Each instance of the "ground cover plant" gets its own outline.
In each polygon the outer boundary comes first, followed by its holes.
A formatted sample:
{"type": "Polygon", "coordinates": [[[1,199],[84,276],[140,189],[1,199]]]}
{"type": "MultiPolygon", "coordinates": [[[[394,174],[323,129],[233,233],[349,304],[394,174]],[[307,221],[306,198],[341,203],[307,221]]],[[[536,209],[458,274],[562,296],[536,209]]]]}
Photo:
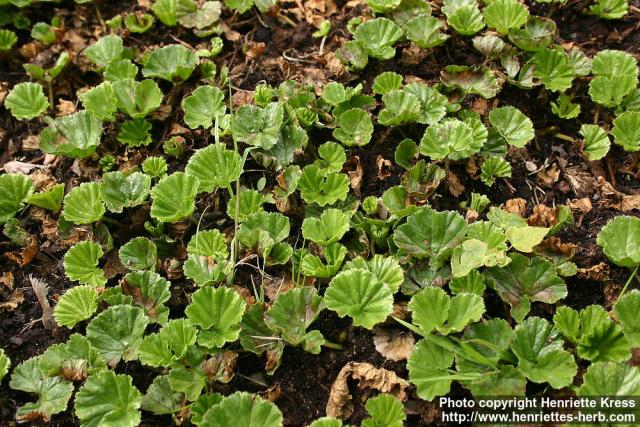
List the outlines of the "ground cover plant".
{"type": "Polygon", "coordinates": [[[639,395],[640,295],[640,99],[638,59],[640,9],[637,1],[399,0],[141,0],[136,2],[0,0],[0,382],[0,424],[45,423],[50,425],[347,426],[442,425],[437,397],[639,395]]]}

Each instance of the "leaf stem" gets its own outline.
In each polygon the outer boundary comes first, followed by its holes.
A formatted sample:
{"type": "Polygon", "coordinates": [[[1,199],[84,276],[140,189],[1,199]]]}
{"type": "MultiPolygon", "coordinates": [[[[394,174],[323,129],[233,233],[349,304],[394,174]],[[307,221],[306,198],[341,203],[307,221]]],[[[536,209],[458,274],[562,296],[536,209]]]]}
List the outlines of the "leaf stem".
{"type": "Polygon", "coordinates": [[[322,345],[324,347],[336,350],[344,350],[344,346],[340,344],[334,343],[329,341],[325,341],[322,345]]]}
{"type": "Polygon", "coordinates": [[[622,290],[618,296],[616,300],[616,302],[623,296],[634,277],[635,277],[639,267],[640,267],[640,265],[637,265],[630,276],[629,277],[622,290]]]}

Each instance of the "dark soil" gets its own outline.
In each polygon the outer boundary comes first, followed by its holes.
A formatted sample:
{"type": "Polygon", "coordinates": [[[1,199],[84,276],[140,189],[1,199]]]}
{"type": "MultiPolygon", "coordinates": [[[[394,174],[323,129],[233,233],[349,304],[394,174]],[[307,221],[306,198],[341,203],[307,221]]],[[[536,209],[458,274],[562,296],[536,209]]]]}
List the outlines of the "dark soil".
{"type": "MultiPolygon", "coordinates": [[[[359,78],[367,88],[380,72],[389,70],[435,83],[444,64],[481,64],[482,58],[470,47],[469,39],[457,36],[416,63],[407,62],[400,45],[396,60],[381,63],[374,60],[360,76],[349,74],[335,76],[317,58],[319,40],[310,37],[315,29],[303,21],[293,28],[274,16],[249,14],[243,17],[222,16],[226,23],[241,35],[237,41],[225,43],[225,49],[216,61],[219,67],[227,65],[235,89],[251,90],[262,80],[275,85],[287,79],[306,81],[310,78],[333,79],[345,82],[359,78]],[[265,42],[266,50],[256,61],[250,62],[241,52],[244,43],[265,42]]],[[[324,415],[330,388],[341,368],[349,361],[368,362],[407,377],[405,363],[388,362],[374,349],[371,331],[350,327],[350,321],[325,312],[315,324],[328,340],[345,346],[343,351],[325,349],[317,356],[295,348],[287,348],[280,368],[271,377],[263,373],[264,361],[253,355],[241,355],[234,380],[219,391],[245,390],[261,393],[276,386],[281,391],[277,403],[288,426],[302,426],[324,415]]],[[[497,183],[488,194],[494,205],[518,197],[527,200],[529,212],[535,204],[559,205],[577,197],[568,184],[565,172],[568,167],[585,164],[576,144],[551,137],[551,127],[572,138],[578,137],[579,124],[575,121],[565,122],[552,115],[548,106],[549,93],[539,88],[527,92],[506,85],[495,102],[518,107],[533,120],[539,138],[525,150],[512,153],[513,179],[497,183]],[[537,168],[557,164],[561,172],[558,180],[549,186],[541,186],[535,174],[528,171],[526,162],[533,162],[537,168]]],[[[3,255],[17,249],[6,241],[0,242],[0,273],[13,272],[16,287],[24,292],[24,301],[14,311],[0,311],[0,344],[15,365],[42,352],[50,345],[65,341],[70,333],[67,329],[46,330],[38,319],[42,313],[29,282],[28,275],[44,278],[49,285],[49,298],[54,300],[72,285],[64,276],[61,263],[64,248],[48,245],[41,221],[32,219],[32,208],[21,214],[22,222],[44,248],[28,266],[22,268],[3,255]]],[[[570,0],[551,15],[558,25],[558,42],[574,43],[589,54],[608,48],[625,50],[637,55],[640,50],[640,19],[637,8],[623,20],[606,21],[584,14],[588,2],[570,0]]],[[[378,156],[393,161],[396,144],[407,136],[419,139],[420,135],[404,135],[402,129],[377,129],[371,144],[365,148],[349,150],[348,156],[357,156],[364,171],[360,196],[381,195],[388,188],[399,184],[403,169],[393,162],[389,177],[379,178],[377,172],[378,156]]],[[[581,217],[579,226],[568,228],[558,235],[562,241],[578,245],[573,261],[582,269],[607,261],[595,241],[595,236],[604,224],[619,212],[602,206],[594,199],[593,209],[581,217]]],[[[625,284],[629,271],[609,265],[609,283],[587,280],[582,274],[567,278],[569,294],[564,303],[577,309],[592,304],[607,304],[607,292],[625,284]]],[[[21,142],[26,136],[39,133],[39,125],[13,120],[5,109],[0,108],[0,119],[0,165],[10,160],[32,161],[42,155],[39,151],[21,150],[21,142]]],[[[33,22],[46,21],[55,13],[63,14],[67,28],[89,33],[99,25],[90,6],[78,6],[69,0],[56,5],[44,2],[24,11],[33,22]]],[[[624,165],[638,164],[638,157],[614,148],[611,155],[612,167],[599,163],[593,166],[621,191],[631,194],[640,193],[640,175],[624,165]]],[[[487,193],[487,187],[467,173],[467,164],[449,164],[465,189],[457,199],[442,184],[430,202],[437,208],[457,209],[459,202],[469,199],[472,192],[487,193]]],[[[195,46],[199,40],[189,33],[157,25],[153,31],[126,39],[130,47],[141,50],[149,46],[180,41],[195,46]]],[[[56,96],[75,101],[74,92],[83,86],[96,83],[98,77],[73,65],[56,82],[56,96]]],[[[339,37],[347,37],[346,23],[365,9],[360,6],[348,9],[338,0],[338,13],[331,18],[332,31],[324,46],[325,53],[340,47],[339,37]]],[[[0,386],[0,425],[12,425],[16,407],[30,400],[30,396],[10,389],[7,375],[0,386]]],[[[407,405],[411,409],[407,425],[434,425],[439,411],[434,405],[420,400],[414,394],[407,405]]],[[[0,80],[12,86],[25,78],[21,65],[24,59],[17,56],[0,59],[0,80]]],[[[194,289],[182,279],[172,280],[171,316],[181,316],[188,301],[186,295],[194,289]]],[[[583,104],[580,120],[591,123],[597,114],[605,127],[612,119],[587,101],[586,84],[581,84],[575,93],[583,104]]],[[[115,247],[127,241],[142,224],[144,212],[115,219],[127,225],[114,233],[115,247]]],[[[119,367],[134,378],[134,384],[144,392],[156,374],[135,362],[119,367]]],[[[109,19],[117,14],[140,9],[136,2],[102,2],[97,2],[104,18],[109,19]]],[[[130,159],[121,144],[113,143],[116,129],[105,128],[101,150],[119,157],[122,162],[130,159]]],[[[357,425],[366,415],[363,402],[369,396],[351,383],[355,406],[354,415],[347,422],[357,425]]],[[[69,183],[78,179],[70,160],[62,160],[52,172],[58,182],[69,183]]],[[[210,201],[217,203],[204,220],[219,223],[226,201],[212,199],[198,205],[198,217],[210,201]]],[[[163,126],[154,126],[154,139],[162,140],[180,113],[176,107],[163,126]]],[[[487,302],[492,314],[508,318],[508,310],[494,293],[495,301],[487,302]]],[[[76,421],[70,411],[56,417],[50,425],[74,425],[76,421]]],[[[146,425],[170,425],[170,417],[153,417],[143,412],[146,425]]],[[[245,175],[245,184],[252,184],[264,175],[273,186],[273,174],[256,172],[245,175]]],[[[548,15],[549,5],[528,2],[532,14],[548,15]]],[[[187,140],[190,149],[206,144],[206,137],[196,133],[187,140]]],[[[310,144],[319,145],[331,138],[326,131],[311,135],[310,144]]],[[[534,303],[533,314],[549,317],[550,307],[534,303]]],[[[145,156],[160,153],[152,144],[133,162],[140,163],[145,156]]],[[[90,161],[81,166],[88,180],[97,164],[90,161]]],[[[172,160],[170,170],[184,168],[184,160],[172,160]]],[[[175,100],[192,89],[186,86],[178,89],[175,100]]],[[[254,272],[246,268],[239,275],[248,279],[254,272]]],[[[27,42],[27,32],[21,31],[20,43],[27,42]]],[[[302,219],[292,218],[295,231],[302,219]]],[[[180,259],[180,250],[169,255],[180,259]]],[[[475,99],[470,97],[464,102],[473,105],[475,99]]],[[[453,394],[463,394],[464,390],[454,389],[453,394]]],[[[117,284],[118,274],[109,283],[117,284]]]]}

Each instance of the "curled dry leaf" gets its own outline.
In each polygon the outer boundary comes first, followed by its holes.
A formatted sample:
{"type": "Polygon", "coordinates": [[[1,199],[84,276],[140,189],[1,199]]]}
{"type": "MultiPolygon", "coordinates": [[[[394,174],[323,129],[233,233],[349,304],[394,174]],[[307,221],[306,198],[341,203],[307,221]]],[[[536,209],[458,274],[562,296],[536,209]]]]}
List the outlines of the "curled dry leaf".
{"type": "Polygon", "coordinates": [[[37,239],[33,236],[29,236],[27,243],[27,246],[20,251],[13,252],[9,252],[5,254],[7,258],[16,263],[18,266],[23,267],[29,265],[38,254],[39,250],[37,239]]]}
{"type": "Polygon", "coordinates": [[[290,278],[283,276],[278,277],[267,275],[265,274],[263,281],[264,290],[265,294],[270,301],[274,301],[278,295],[283,293],[295,287],[295,285],[290,278]]]}
{"type": "Polygon", "coordinates": [[[577,273],[579,276],[583,277],[588,280],[600,282],[607,282],[611,281],[608,266],[605,262],[601,262],[597,264],[587,268],[578,268],[577,273]]]}
{"type": "Polygon", "coordinates": [[[204,373],[211,379],[224,383],[228,383],[233,377],[235,368],[237,363],[238,353],[230,350],[223,350],[205,361],[202,366],[204,373]]]}
{"type": "Polygon", "coordinates": [[[515,198],[506,201],[504,208],[505,211],[524,217],[527,207],[527,203],[525,199],[519,198],[515,198]]]}
{"type": "Polygon", "coordinates": [[[567,201],[566,204],[571,210],[576,211],[582,213],[586,213],[592,210],[592,204],[590,199],[586,197],[577,199],[567,201]]]}
{"type": "Polygon", "coordinates": [[[363,169],[360,160],[359,156],[354,155],[349,158],[345,164],[345,168],[349,176],[350,185],[354,192],[359,195],[363,177],[363,169]]]}
{"type": "Polygon", "coordinates": [[[389,159],[384,159],[382,156],[378,155],[376,159],[377,172],[377,176],[379,180],[384,180],[390,176],[391,176],[392,167],[392,163],[389,159]]]}
{"type": "Polygon", "coordinates": [[[558,208],[552,208],[547,206],[543,204],[539,204],[533,208],[532,213],[527,220],[528,224],[532,226],[547,227],[552,227],[557,224],[557,220],[558,208]]]}
{"type": "Polygon", "coordinates": [[[376,350],[387,359],[395,361],[406,360],[413,350],[415,344],[415,340],[413,336],[410,332],[393,329],[385,329],[376,327],[374,330],[374,335],[373,339],[376,350]]]}
{"type": "Polygon", "coordinates": [[[582,169],[580,166],[565,168],[564,173],[576,196],[580,198],[588,196],[595,193],[597,190],[597,181],[596,177],[587,171],[582,169]]]}
{"type": "Polygon", "coordinates": [[[409,385],[407,381],[397,376],[395,372],[382,368],[377,368],[372,364],[364,362],[348,362],[341,370],[331,388],[328,402],[326,406],[326,415],[344,419],[350,417],[353,412],[354,406],[352,400],[352,396],[349,392],[348,383],[348,379],[352,378],[358,382],[358,388],[363,389],[372,388],[383,393],[390,393],[403,402],[407,396],[406,390],[409,385]]]}
{"type": "Polygon", "coordinates": [[[602,205],[609,208],[617,209],[623,212],[627,212],[640,209],[640,195],[629,195],[618,191],[607,181],[602,177],[598,177],[597,182],[598,188],[602,197],[602,205]]]}
{"type": "Polygon", "coordinates": [[[553,236],[546,239],[538,245],[536,247],[536,251],[547,256],[557,258],[571,259],[575,254],[577,245],[572,243],[562,243],[558,237],[553,236]]]}
{"type": "Polygon", "coordinates": [[[0,311],[11,311],[16,309],[18,305],[22,303],[24,300],[23,292],[18,289],[14,289],[14,275],[10,272],[4,272],[0,278],[0,311]]]}
{"type": "Polygon", "coordinates": [[[56,117],[65,116],[72,114],[76,111],[76,107],[74,102],[68,101],[69,100],[60,99],[56,107],[56,117]]]}
{"type": "Polygon", "coordinates": [[[453,171],[447,170],[446,173],[447,187],[450,193],[456,198],[460,196],[464,191],[465,187],[462,183],[459,178],[453,171]]]}
{"type": "Polygon", "coordinates": [[[46,166],[18,161],[9,161],[3,165],[4,171],[9,174],[16,173],[26,175],[37,169],[45,169],[46,166]]]}
{"type": "Polygon", "coordinates": [[[539,181],[543,186],[547,187],[551,187],[558,181],[561,170],[556,166],[558,165],[554,164],[547,169],[538,172],[537,175],[539,181]]]}
{"type": "Polygon", "coordinates": [[[22,150],[31,151],[39,149],[39,136],[35,135],[28,135],[27,137],[22,140],[21,146],[22,150]]]}

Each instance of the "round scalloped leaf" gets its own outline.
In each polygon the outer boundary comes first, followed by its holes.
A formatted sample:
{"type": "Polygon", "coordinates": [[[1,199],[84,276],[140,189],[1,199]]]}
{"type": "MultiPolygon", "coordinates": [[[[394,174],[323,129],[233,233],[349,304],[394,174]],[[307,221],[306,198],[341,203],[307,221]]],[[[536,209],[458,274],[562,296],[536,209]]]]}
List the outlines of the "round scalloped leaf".
{"type": "Polygon", "coordinates": [[[580,128],[580,134],[584,137],[583,146],[583,151],[587,158],[591,161],[599,160],[606,156],[609,151],[611,143],[607,132],[599,126],[594,124],[582,124],[580,128]]]}
{"type": "Polygon", "coordinates": [[[5,106],[10,110],[12,115],[18,119],[32,119],[41,115],[49,108],[49,103],[43,92],[43,88],[40,84],[28,82],[16,84],[6,97],[5,102],[5,106]]]}
{"type": "Polygon", "coordinates": [[[153,381],[142,398],[141,403],[142,409],[157,415],[169,414],[173,414],[184,408],[184,394],[173,390],[170,383],[167,375],[158,375],[153,381]]]}
{"type": "Polygon", "coordinates": [[[310,424],[309,423],[308,427],[343,427],[343,424],[341,420],[333,417],[326,416],[315,420],[310,424]]]}
{"type": "Polygon", "coordinates": [[[130,240],[119,249],[118,253],[121,263],[130,270],[155,270],[157,259],[157,249],[155,244],[150,240],[144,237],[137,237],[130,240]]]}
{"type": "Polygon", "coordinates": [[[106,211],[105,206],[100,196],[100,184],[96,182],[85,182],[74,188],[64,197],[63,215],[65,219],[76,224],[90,224],[99,221],[106,211]]]}
{"type": "Polygon", "coordinates": [[[640,393],[640,371],[637,367],[622,363],[606,362],[597,362],[590,365],[583,377],[583,383],[576,391],[577,396],[638,396],[640,393]]]}
{"type": "Polygon", "coordinates": [[[224,398],[220,403],[213,406],[205,413],[202,419],[201,426],[206,427],[281,427],[283,422],[283,417],[276,405],[259,397],[246,392],[237,392],[224,398]]]}
{"type": "Polygon", "coordinates": [[[385,108],[381,110],[378,116],[378,123],[387,126],[396,126],[408,124],[413,122],[417,122],[420,118],[421,112],[421,105],[417,97],[413,94],[407,91],[401,90],[393,90],[382,96],[385,108]]]}
{"type": "Polygon", "coordinates": [[[403,81],[403,77],[401,75],[391,71],[387,71],[380,74],[375,78],[373,84],[372,89],[375,94],[383,95],[394,90],[398,90],[402,88],[403,81]]]}
{"type": "Polygon", "coordinates": [[[470,293],[462,293],[450,298],[442,288],[427,287],[412,297],[409,307],[412,312],[413,323],[417,325],[425,335],[435,330],[444,335],[454,332],[460,332],[469,324],[479,321],[485,310],[484,303],[481,296],[470,293]]]}
{"type": "Polygon", "coordinates": [[[527,22],[529,15],[527,7],[523,4],[516,0],[496,0],[491,2],[483,9],[483,17],[488,27],[495,29],[501,35],[506,35],[510,29],[517,29],[521,27],[527,22]]]}
{"type": "Polygon", "coordinates": [[[444,23],[438,19],[431,16],[421,15],[407,21],[405,25],[405,29],[407,33],[407,38],[417,45],[419,47],[425,49],[433,48],[442,44],[450,37],[442,33],[441,29],[444,27],[444,23]]]}
{"type": "Polygon", "coordinates": [[[367,54],[371,57],[384,60],[392,58],[395,54],[395,48],[393,48],[394,43],[402,37],[403,33],[402,29],[392,21],[386,18],[377,18],[363,23],[356,28],[353,34],[354,41],[359,42],[367,54]]]}
{"type": "Polygon", "coordinates": [[[614,136],[614,142],[623,147],[625,151],[635,152],[640,150],[640,112],[636,111],[627,111],[618,116],[613,122],[613,128],[610,133],[614,136]]]}
{"type": "Polygon", "coordinates": [[[640,319],[637,314],[638,307],[640,307],[640,291],[634,289],[619,298],[614,307],[615,315],[621,326],[625,337],[627,338],[633,347],[640,347],[640,319]]]}
{"type": "Polygon", "coordinates": [[[141,308],[125,305],[116,305],[108,308],[93,319],[86,328],[86,334],[92,344],[105,359],[108,364],[112,367],[116,366],[121,359],[130,360],[135,360],[140,343],[149,320],[141,308]]]}
{"type": "Polygon", "coordinates": [[[27,176],[20,174],[5,174],[0,176],[0,224],[5,222],[12,218],[23,208],[25,200],[32,195],[34,188],[32,181],[27,176]]]}
{"type": "Polygon", "coordinates": [[[151,178],[146,174],[139,172],[134,172],[128,175],[125,175],[118,171],[105,173],[99,190],[100,196],[110,211],[120,213],[126,208],[136,206],[142,204],[147,198],[150,192],[151,178]]]}
{"type": "Polygon", "coordinates": [[[57,118],[53,121],[49,121],[49,126],[40,133],[40,149],[46,153],[76,158],[84,158],[92,155],[96,150],[99,145],[102,134],[102,121],[86,110],[82,110],[73,114],[57,118]]]}
{"type": "Polygon", "coordinates": [[[262,205],[269,200],[265,195],[255,190],[242,187],[241,186],[239,194],[239,200],[237,199],[238,195],[235,194],[228,200],[226,212],[229,217],[240,222],[245,221],[251,214],[264,211],[262,205]],[[238,211],[236,215],[236,207],[238,211]]]}
{"type": "Polygon", "coordinates": [[[605,19],[619,19],[626,15],[629,11],[629,5],[628,0],[596,0],[590,7],[590,11],[595,15],[605,19]]]}
{"type": "Polygon", "coordinates": [[[185,80],[189,77],[197,65],[198,61],[197,57],[192,51],[180,44],[173,44],[156,49],[150,54],[146,61],[142,70],[142,74],[146,77],[157,77],[174,83],[185,80]]]}
{"type": "Polygon", "coordinates": [[[393,293],[397,292],[404,280],[404,274],[401,266],[396,258],[392,256],[386,257],[377,253],[371,259],[367,260],[359,256],[350,261],[345,264],[344,270],[359,269],[367,270],[373,273],[378,279],[386,284],[393,293]]]}
{"type": "Polygon", "coordinates": [[[485,27],[483,16],[475,0],[459,2],[452,1],[443,3],[442,11],[446,14],[448,24],[456,30],[459,34],[467,36],[473,35],[485,27]]]}
{"type": "Polygon", "coordinates": [[[349,214],[338,209],[331,208],[323,211],[319,218],[305,218],[302,225],[302,232],[304,238],[317,244],[325,246],[331,243],[339,241],[350,228],[349,222],[350,218],[349,214]]]}
{"type": "Polygon", "coordinates": [[[594,56],[592,64],[592,71],[594,75],[599,76],[620,77],[618,76],[627,75],[637,77],[639,72],[638,68],[637,61],[632,54],[618,50],[607,50],[609,49],[600,51],[594,56]]]}
{"type": "Polygon", "coordinates": [[[319,166],[322,174],[327,175],[331,173],[339,173],[342,169],[343,165],[346,160],[346,153],[344,148],[339,144],[335,142],[326,142],[319,147],[318,150],[319,159],[315,160],[313,164],[319,166]]]}
{"type": "Polygon", "coordinates": [[[185,173],[198,178],[200,182],[198,192],[210,192],[219,187],[226,188],[232,183],[238,180],[242,172],[242,159],[236,151],[227,149],[224,144],[216,143],[196,151],[189,160],[185,169],[185,173]]]}
{"type": "Polygon", "coordinates": [[[514,28],[510,30],[508,36],[510,41],[518,47],[523,50],[536,52],[545,48],[553,41],[555,36],[557,27],[554,21],[545,17],[532,16],[527,22],[523,29],[514,28]]]}
{"type": "Polygon", "coordinates": [[[39,366],[46,375],[53,376],[59,376],[71,381],[83,381],[90,375],[107,369],[106,363],[94,347],[92,347],[88,339],[84,336],[76,333],[71,335],[66,343],[57,344],[48,347],[46,351],[39,357],[39,366]]]}
{"type": "Polygon", "coordinates": [[[150,319],[159,323],[165,323],[168,316],[168,308],[162,305],[168,301],[171,295],[169,289],[171,283],[154,271],[134,271],[125,275],[120,284],[123,295],[131,296],[134,303],[143,308],[146,314],[150,319]]]}
{"type": "Polygon", "coordinates": [[[284,119],[284,108],[281,102],[270,102],[263,108],[253,105],[243,105],[233,114],[232,131],[234,140],[242,142],[265,149],[265,150],[273,148],[279,141],[281,134],[281,130],[284,119]]]}
{"type": "Polygon", "coordinates": [[[349,146],[364,146],[370,142],[374,129],[372,120],[369,114],[364,110],[360,108],[353,108],[345,111],[337,117],[337,123],[338,127],[333,131],[333,136],[344,145],[349,146]]]}
{"type": "Polygon", "coordinates": [[[80,426],[110,426],[133,427],[139,424],[141,417],[140,411],[141,401],[141,393],[133,386],[131,376],[124,374],[116,374],[111,371],[104,371],[89,377],[76,395],[74,408],[75,414],[80,420],[80,426]]]}
{"type": "Polygon", "coordinates": [[[304,167],[302,175],[298,183],[298,188],[304,201],[308,203],[317,203],[320,207],[333,204],[340,200],[341,201],[345,200],[349,191],[349,179],[345,174],[337,173],[333,173],[325,176],[319,166],[315,165],[309,165],[304,167]]]}
{"type": "Polygon", "coordinates": [[[365,406],[368,413],[371,418],[364,420],[362,424],[363,427],[378,427],[382,426],[389,427],[403,427],[403,422],[406,418],[404,407],[400,400],[391,394],[382,393],[375,397],[368,399],[365,406]]]}
{"type": "Polygon", "coordinates": [[[552,49],[546,48],[535,53],[534,60],[535,66],[533,74],[534,78],[538,78],[547,90],[554,91],[558,91],[563,92],[571,87],[574,75],[572,66],[565,52],[557,49],[552,49]]]}
{"type": "Polygon", "coordinates": [[[13,31],[6,29],[0,29],[0,52],[9,52],[18,40],[17,35],[13,31]]]}
{"type": "Polygon", "coordinates": [[[488,99],[496,96],[501,91],[501,85],[496,78],[492,70],[485,66],[470,66],[448,65],[441,72],[441,80],[444,85],[451,88],[459,88],[465,93],[471,93],[476,94],[488,99]]]}
{"type": "Polygon", "coordinates": [[[435,89],[424,84],[416,82],[405,86],[404,91],[411,93],[417,97],[421,105],[421,115],[418,121],[419,123],[432,125],[438,122],[446,115],[447,107],[449,104],[447,97],[443,95],[435,89]]]}
{"type": "Polygon", "coordinates": [[[162,101],[163,94],[158,85],[155,81],[148,79],[141,81],[137,81],[130,79],[118,81],[113,83],[114,92],[116,96],[118,109],[124,112],[133,119],[142,119],[159,107],[162,101]]]}
{"type": "Polygon", "coordinates": [[[106,282],[106,278],[103,271],[98,266],[99,259],[103,254],[103,250],[99,244],[88,241],[83,241],[71,247],[65,254],[63,263],[65,274],[70,280],[76,280],[83,284],[90,285],[94,287],[103,286],[106,282]]]}
{"type": "Polygon", "coordinates": [[[83,53],[89,60],[99,68],[102,68],[114,61],[121,59],[124,52],[123,40],[119,36],[113,35],[108,35],[102,37],[95,43],[85,49],[83,53]]]}
{"type": "Polygon", "coordinates": [[[216,87],[208,85],[200,86],[182,101],[182,107],[184,111],[184,121],[190,129],[194,129],[201,127],[207,129],[211,127],[216,120],[221,118],[226,113],[226,105],[224,101],[224,95],[222,91],[216,87]]]}
{"type": "Polygon", "coordinates": [[[597,243],[610,261],[619,266],[633,268],[640,264],[640,219],[633,217],[624,215],[620,215],[612,219],[602,228],[597,237],[597,243]]]}
{"type": "Polygon", "coordinates": [[[0,348],[0,381],[3,381],[2,380],[7,373],[11,364],[11,360],[9,358],[5,353],[3,349],[0,348]]]}
{"type": "Polygon", "coordinates": [[[239,338],[240,324],[246,305],[245,301],[232,289],[222,287],[218,288],[205,287],[198,290],[192,295],[191,302],[184,311],[192,324],[199,326],[202,330],[199,335],[198,343],[208,348],[221,348],[225,343],[234,341],[239,338]]]}
{"type": "Polygon", "coordinates": [[[417,393],[420,398],[430,401],[436,397],[446,395],[450,390],[452,380],[448,378],[450,375],[448,371],[454,361],[454,353],[443,348],[432,342],[427,338],[419,341],[416,345],[407,362],[407,368],[409,372],[409,379],[417,388],[417,393]]]}
{"type": "Polygon", "coordinates": [[[162,179],[151,189],[152,202],[150,215],[154,218],[162,222],[174,223],[191,216],[195,209],[195,200],[200,184],[199,178],[182,172],[176,172],[162,179]]]}
{"type": "Polygon", "coordinates": [[[386,320],[393,310],[393,295],[388,286],[369,271],[360,269],[355,269],[341,272],[332,279],[325,293],[325,302],[328,308],[338,313],[339,317],[351,316],[354,326],[362,326],[371,330],[375,325],[386,320]]]}
{"type": "Polygon", "coordinates": [[[525,115],[518,109],[512,106],[506,106],[493,109],[489,114],[489,120],[491,124],[498,132],[509,144],[519,148],[523,147],[534,138],[535,134],[533,124],[530,118],[525,115]]]}
{"type": "Polygon", "coordinates": [[[91,317],[97,309],[98,294],[94,287],[90,285],[77,286],[66,291],[60,298],[54,310],[54,318],[59,325],[65,326],[72,328],[78,323],[91,317]]]}
{"type": "Polygon", "coordinates": [[[150,130],[152,129],[152,125],[146,120],[142,118],[135,119],[124,122],[120,125],[120,130],[117,136],[118,141],[130,147],[148,146],[152,141],[150,130]]]}
{"type": "Polygon", "coordinates": [[[503,158],[499,157],[489,157],[482,163],[481,170],[481,181],[488,186],[491,187],[498,178],[510,178],[512,175],[512,168],[510,163],[503,158]]]}
{"type": "Polygon", "coordinates": [[[212,257],[216,259],[226,259],[228,255],[228,250],[225,236],[219,231],[215,229],[200,231],[193,235],[187,246],[188,253],[198,255],[212,257]]]}
{"type": "Polygon", "coordinates": [[[453,160],[458,160],[470,157],[482,148],[482,143],[478,144],[474,137],[474,132],[472,127],[468,124],[457,119],[448,119],[444,121],[428,127],[420,142],[420,153],[435,160],[440,160],[446,158],[453,160]]]}
{"type": "Polygon", "coordinates": [[[60,184],[56,184],[49,189],[41,192],[29,195],[27,199],[27,203],[37,206],[41,208],[56,212],[60,209],[64,195],[64,191],[65,185],[61,183],[60,184]]]}
{"type": "Polygon", "coordinates": [[[117,110],[117,99],[111,82],[105,81],[99,85],[95,86],[88,90],[78,95],[78,96],[86,110],[92,113],[99,119],[105,121],[114,121],[117,110]]]}

